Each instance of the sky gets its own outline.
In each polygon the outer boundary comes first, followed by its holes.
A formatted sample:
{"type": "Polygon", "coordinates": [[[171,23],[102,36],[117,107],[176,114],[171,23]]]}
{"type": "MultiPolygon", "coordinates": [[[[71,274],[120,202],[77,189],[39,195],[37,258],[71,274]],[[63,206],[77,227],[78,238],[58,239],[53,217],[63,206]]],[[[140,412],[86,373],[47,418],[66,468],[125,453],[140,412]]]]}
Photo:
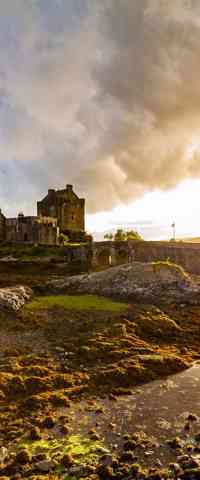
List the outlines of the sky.
{"type": "Polygon", "coordinates": [[[121,226],[136,228],[148,239],[171,238],[171,224],[175,220],[178,236],[200,235],[200,81],[200,0],[47,0],[7,0],[0,2],[0,204],[5,215],[15,215],[22,210],[26,214],[35,213],[36,200],[42,199],[48,188],[59,188],[68,183],[73,183],[78,194],[87,200],[87,227],[90,232],[101,232],[121,226]]]}

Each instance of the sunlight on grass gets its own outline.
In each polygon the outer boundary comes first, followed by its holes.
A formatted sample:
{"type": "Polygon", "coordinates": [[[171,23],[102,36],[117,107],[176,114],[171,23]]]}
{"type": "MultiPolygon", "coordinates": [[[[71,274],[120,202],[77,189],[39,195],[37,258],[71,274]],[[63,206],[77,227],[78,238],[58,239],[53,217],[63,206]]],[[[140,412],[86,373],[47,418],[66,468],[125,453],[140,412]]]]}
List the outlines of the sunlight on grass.
{"type": "Polygon", "coordinates": [[[66,308],[64,309],[68,310],[95,310],[108,311],[119,312],[127,309],[129,304],[113,301],[103,297],[99,297],[95,295],[83,295],[79,296],[71,295],[60,295],[58,296],[49,296],[37,297],[33,299],[30,303],[25,306],[25,310],[33,310],[48,309],[56,307],[66,308]]]}

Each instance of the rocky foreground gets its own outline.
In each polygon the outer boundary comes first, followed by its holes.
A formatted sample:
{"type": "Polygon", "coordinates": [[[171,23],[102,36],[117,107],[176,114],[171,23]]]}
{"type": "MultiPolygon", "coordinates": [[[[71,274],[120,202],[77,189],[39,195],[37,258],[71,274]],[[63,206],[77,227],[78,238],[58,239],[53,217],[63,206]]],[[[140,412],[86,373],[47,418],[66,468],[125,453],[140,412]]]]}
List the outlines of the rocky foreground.
{"type": "Polygon", "coordinates": [[[154,264],[138,264],[126,265],[98,273],[54,280],[36,288],[45,295],[31,299],[32,290],[25,287],[5,288],[0,290],[0,479],[9,480],[29,479],[96,480],[153,480],[172,479],[193,480],[200,478],[200,420],[192,410],[183,420],[181,435],[175,436],[170,434],[162,446],[166,460],[161,463],[158,454],[151,456],[151,451],[159,451],[156,442],[133,424],[131,433],[124,431],[122,438],[118,437],[117,426],[106,418],[103,410],[99,405],[99,399],[106,399],[115,405],[122,398],[125,404],[127,395],[131,395],[138,386],[173,373],[181,371],[192,365],[193,361],[200,358],[200,339],[199,335],[200,313],[199,301],[200,295],[199,285],[178,266],[158,262],[154,264]],[[80,308],[80,302],[85,301],[86,293],[109,296],[130,300],[117,310],[112,310],[108,300],[104,310],[92,309],[86,303],[84,308],[80,308]],[[79,401],[86,402],[94,420],[94,426],[84,424],[84,435],[75,435],[74,425],[79,423],[79,401]],[[108,445],[100,428],[102,421],[111,439],[116,429],[116,440],[108,445]],[[65,300],[70,292],[74,294],[68,299],[73,301],[73,310],[65,300]],[[84,293],[82,297],[74,297],[75,293],[84,293]],[[78,416],[73,420],[74,408],[78,416]],[[50,292],[56,295],[45,296],[50,292]]]}
{"type": "Polygon", "coordinates": [[[194,304],[200,302],[200,287],[180,266],[166,262],[159,262],[147,263],[135,262],[112,268],[101,272],[68,277],[51,281],[40,287],[41,291],[80,293],[96,294],[134,301],[154,303],[169,303],[176,302],[180,303],[184,302],[194,304]]]}

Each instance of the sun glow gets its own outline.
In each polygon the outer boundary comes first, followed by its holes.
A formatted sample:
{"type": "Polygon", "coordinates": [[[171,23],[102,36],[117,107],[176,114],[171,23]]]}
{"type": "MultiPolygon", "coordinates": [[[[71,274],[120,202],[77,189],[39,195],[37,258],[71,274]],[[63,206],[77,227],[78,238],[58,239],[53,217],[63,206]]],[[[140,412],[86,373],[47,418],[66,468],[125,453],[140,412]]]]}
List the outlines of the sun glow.
{"type": "Polygon", "coordinates": [[[101,232],[96,238],[102,238],[102,232],[121,227],[126,228],[135,228],[142,234],[145,239],[169,239],[172,235],[172,222],[176,222],[176,230],[178,238],[196,236],[200,236],[200,180],[188,180],[181,183],[176,189],[164,192],[156,191],[152,193],[148,193],[141,199],[129,205],[121,205],[109,212],[103,212],[93,215],[87,215],[87,229],[91,232],[101,232]]]}

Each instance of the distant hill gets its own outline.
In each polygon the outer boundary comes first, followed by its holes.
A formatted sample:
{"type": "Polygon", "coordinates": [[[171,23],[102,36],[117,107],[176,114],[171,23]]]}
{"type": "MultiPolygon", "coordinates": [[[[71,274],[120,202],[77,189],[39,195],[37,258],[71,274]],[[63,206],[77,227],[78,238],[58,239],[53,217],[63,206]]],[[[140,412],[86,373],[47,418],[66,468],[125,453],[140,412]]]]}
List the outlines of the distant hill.
{"type": "Polygon", "coordinates": [[[176,240],[181,241],[191,243],[200,243],[200,237],[193,237],[189,238],[185,238],[178,239],[176,240]]]}

